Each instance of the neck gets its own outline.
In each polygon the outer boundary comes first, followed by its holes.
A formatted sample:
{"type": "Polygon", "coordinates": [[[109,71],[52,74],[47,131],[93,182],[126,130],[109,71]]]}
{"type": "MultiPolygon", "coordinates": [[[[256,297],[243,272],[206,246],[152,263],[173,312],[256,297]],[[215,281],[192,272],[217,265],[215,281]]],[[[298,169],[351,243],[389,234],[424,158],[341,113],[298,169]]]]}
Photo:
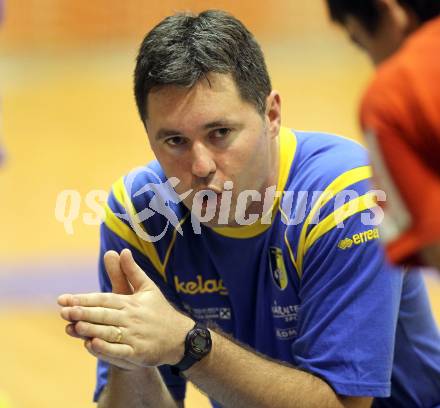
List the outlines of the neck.
{"type": "MultiPolygon", "coordinates": [[[[258,202],[252,202],[249,206],[246,211],[249,213],[259,214],[260,217],[265,215],[264,213],[268,211],[266,200],[270,197],[265,198],[267,191],[277,190],[278,186],[279,175],[280,167],[280,137],[279,135],[273,139],[272,139],[269,151],[270,158],[269,159],[270,166],[268,175],[265,181],[259,190],[262,200],[258,202]]],[[[270,205],[275,201],[273,199],[270,205]]]]}

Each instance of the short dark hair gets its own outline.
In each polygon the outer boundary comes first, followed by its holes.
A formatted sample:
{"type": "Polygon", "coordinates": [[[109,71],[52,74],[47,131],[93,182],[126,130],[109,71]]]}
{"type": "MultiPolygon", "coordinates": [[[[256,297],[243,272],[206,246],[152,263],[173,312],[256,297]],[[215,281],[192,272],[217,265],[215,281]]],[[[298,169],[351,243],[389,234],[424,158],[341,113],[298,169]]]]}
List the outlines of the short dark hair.
{"type": "Polygon", "coordinates": [[[226,74],[231,74],[243,99],[253,104],[260,113],[264,113],[266,106],[266,99],[271,91],[271,83],[261,48],[253,36],[239,20],[225,12],[217,10],[208,10],[197,15],[186,13],[181,13],[167,17],[163,20],[148,33],[141,44],[137,59],[134,75],[134,90],[137,106],[141,119],[145,122],[147,114],[147,101],[148,93],[154,88],[169,85],[175,85],[189,88],[193,86],[210,72],[226,74]]]}
{"type": "MultiPolygon", "coordinates": [[[[374,33],[378,27],[380,16],[379,7],[376,0],[327,0],[327,3],[331,19],[337,23],[344,24],[345,20],[348,15],[352,15],[360,20],[360,21],[370,33],[374,33]]],[[[422,23],[427,21],[435,17],[440,14],[440,0],[397,0],[401,5],[413,11],[420,21],[422,23]]]]}

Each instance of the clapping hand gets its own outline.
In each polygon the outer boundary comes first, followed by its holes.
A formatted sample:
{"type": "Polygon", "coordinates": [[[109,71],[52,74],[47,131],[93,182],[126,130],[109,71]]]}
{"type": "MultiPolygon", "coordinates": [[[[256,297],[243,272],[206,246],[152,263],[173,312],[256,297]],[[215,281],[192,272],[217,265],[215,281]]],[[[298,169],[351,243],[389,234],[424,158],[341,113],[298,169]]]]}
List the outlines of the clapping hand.
{"type": "Polygon", "coordinates": [[[186,334],[195,323],[188,317],[179,312],[169,303],[155,284],[135,262],[129,249],[124,249],[119,256],[115,251],[108,251],[104,257],[104,263],[112,285],[113,293],[65,294],[58,297],[62,318],[70,322],[65,328],[68,335],[84,339],[87,350],[96,357],[121,368],[131,370],[147,366],[156,366],[164,364],[176,364],[182,358],[184,351],[184,342],[186,334]]]}

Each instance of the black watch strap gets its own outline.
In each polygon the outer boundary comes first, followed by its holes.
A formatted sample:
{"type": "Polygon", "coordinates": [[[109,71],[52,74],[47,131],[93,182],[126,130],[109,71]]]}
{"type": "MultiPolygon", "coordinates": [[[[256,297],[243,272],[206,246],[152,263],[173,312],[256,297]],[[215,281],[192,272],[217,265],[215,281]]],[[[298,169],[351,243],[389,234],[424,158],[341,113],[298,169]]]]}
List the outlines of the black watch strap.
{"type": "Polygon", "coordinates": [[[172,366],[174,370],[175,371],[179,372],[184,371],[188,369],[199,360],[194,358],[190,355],[184,355],[184,356],[181,361],[177,364],[173,366],[172,366]]]}
{"type": "Polygon", "coordinates": [[[198,322],[197,322],[191,330],[187,334],[185,341],[185,350],[183,358],[175,365],[170,367],[173,374],[180,375],[182,371],[184,371],[188,369],[197,362],[199,361],[209,353],[211,349],[211,340],[210,333],[206,326],[198,322]],[[197,336],[201,336],[203,339],[204,347],[200,348],[194,345],[194,340],[197,336]]]}

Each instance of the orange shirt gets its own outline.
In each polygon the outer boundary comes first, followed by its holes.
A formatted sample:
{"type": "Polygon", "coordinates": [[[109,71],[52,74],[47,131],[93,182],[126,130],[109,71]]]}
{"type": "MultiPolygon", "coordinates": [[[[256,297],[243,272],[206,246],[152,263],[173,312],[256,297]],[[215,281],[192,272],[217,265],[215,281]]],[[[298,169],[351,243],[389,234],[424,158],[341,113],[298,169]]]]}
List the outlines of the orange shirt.
{"type": "Polygon", "coordinates": [[[378,185],[388,194],[385,206],[385,217],[382,230],[389,258],[394,262],[403,263],[413,263],[420,249],[427,245],[440,240],[440,17],[425,24],[410,36],[398,52],[379,67],[375,77],[364,96],[361,108],[361,121],[372,155],[372,160],[378,185]]]}

